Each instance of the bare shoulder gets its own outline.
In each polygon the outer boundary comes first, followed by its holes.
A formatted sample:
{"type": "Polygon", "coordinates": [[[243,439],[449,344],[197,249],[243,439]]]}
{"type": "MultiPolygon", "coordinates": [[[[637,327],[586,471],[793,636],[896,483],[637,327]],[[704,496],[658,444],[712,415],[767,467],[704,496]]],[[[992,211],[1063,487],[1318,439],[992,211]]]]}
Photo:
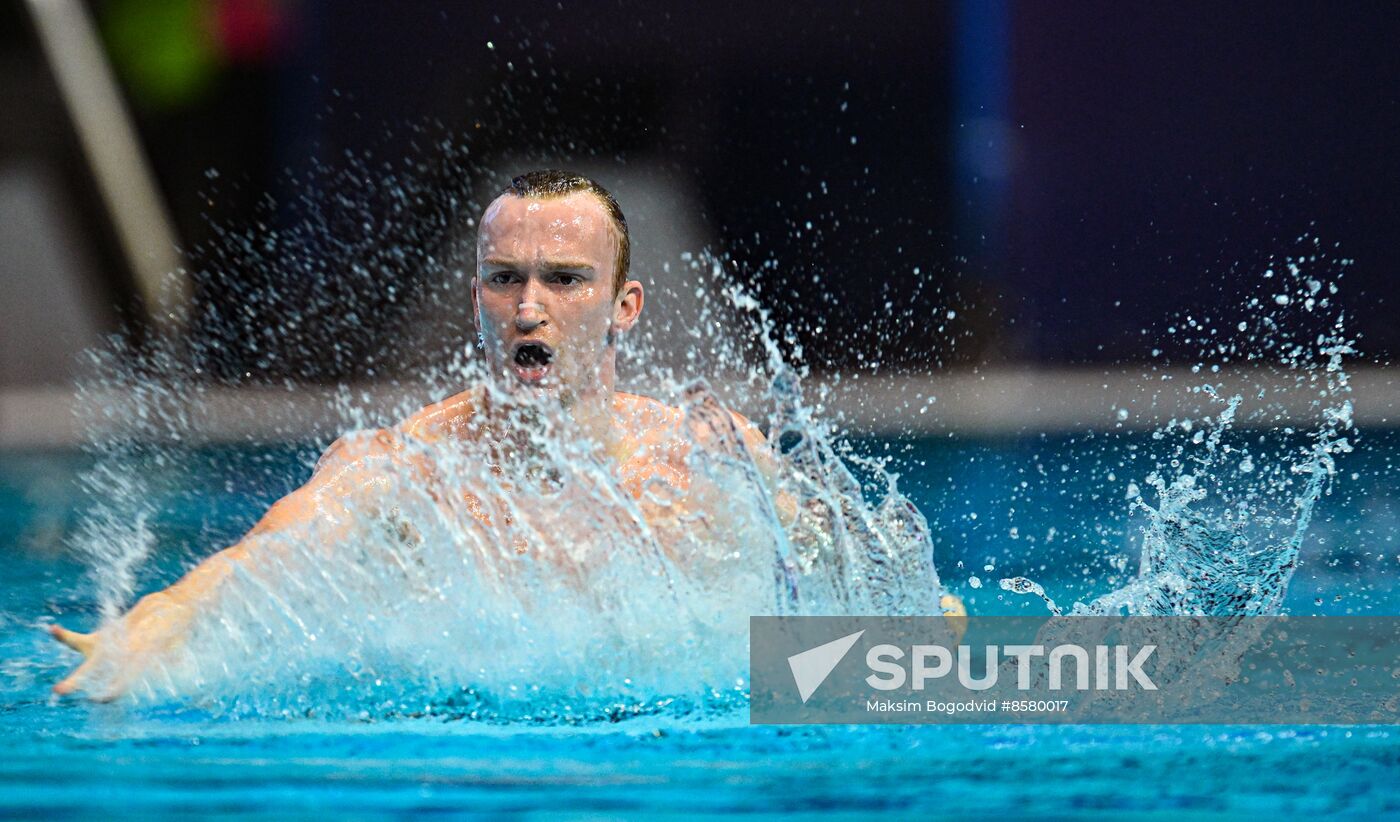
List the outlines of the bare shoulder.
{"type": "MultiPolygon", "coordinates": [[[[650,397],[622,392],[614,392],[614,408],[619,415],[637,429],[646,430],[679,426],[685,418],[685,411],[650,397]]],[[[743,415],[726,407],[724,411],[743,440],[751,446],[762,444],[766,441],[759,428],[743,415]]]]}
{"type": "Polygon", "coordinates": [[[430,442],[461,435],[477,420],[478,413],[485,401],[485,389],[478,385],[439,402],[429,405],[409,417],[396,427],[405,436],[430,442]]]}
{"type": "Polygon", "coordinates": [[[397,457],[412,443],[432,443],[459,433],[469,425],[481,403],[481,389],[473,388],[423,408],[394,426],[384,428],[353,431],[342,436],[329,446],[317,463],[317,472],[340,468],[376,457],[397,457]]]}
{"type": "Polygon", "coordinates": [[[638,428],[645,429],[678,424],[683,417],[683,412],[679,409],[647,396],[622,392],[614,392],[614,412],[626,422],[638,428]]]}

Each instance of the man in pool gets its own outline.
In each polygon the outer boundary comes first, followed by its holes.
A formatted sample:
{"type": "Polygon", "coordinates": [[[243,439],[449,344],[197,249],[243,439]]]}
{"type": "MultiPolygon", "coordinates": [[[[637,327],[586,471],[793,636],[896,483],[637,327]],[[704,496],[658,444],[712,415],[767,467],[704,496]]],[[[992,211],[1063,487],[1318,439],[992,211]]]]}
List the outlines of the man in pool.
{"type": "MultiPolygon", "coordinates": [[[[391,473],[441,479],[431,455],[469,441],[507,452],[521,441],[520,433],[543,413],[569,440],[586,442],[615,469],[617,479],[649,519],[660,508],[644,499],[643,490],[660,482],[677,492],[679,511],[701,511],[720,530],[726,520],[723,499],[689,499],[691,449],[727,446],[745,450],[771,486],[777,466],[761,433],[740,415],[712,406],[699,424],[687,424],[684,412],[649,398],[614,390],[617,341],[637,320],[644,303],[642,283],[629,279],[630,243],[626,221],[614,197],[592,179],[559,171],[536,171],[519,176],[486,208],[479,226],[476,270],[471,290],[474,315],[487,365],[503,392],[492,393],[478,386],[423,409],[393,428],[344,436],[325,452],[309,482],[273,505],[243,540],[202,562],[173,586],[144,597],[118,621],[87,635],[53,625],[51,635],[87,659],[52,689],[59,695],[82,690],[97,699],[114,699],[126,691],[159,656],[183,644],[196,614],[214,602],[221,585],[240,569],[266,571],[277,567],[263,537],[329,518],[365,503],[364,491],[383,495],[391,473]],[[517,405],[498,401],[513,394],[525,400],[517,405]]],[[[489,506],[468,489],[451,489],[462,497],[469,513],[490,529],[489,506]]],[[[798,506],[787,494],[776,495],[780,518],[790,522],[798,506]]]]}
{"type": "MultiPolygon", "coordinates": [[[[643,284],[629,278],[630,242],[625,218],[612,195],[589,177],[558,171],[539,171],[520,175],[485,209],[478,232],[476,273],[471,285],[474,315],[489,369],[509,392],[530,393],[571,439],[586,438],[613,464],[622,487],[638,498],[647,482],[658,479],[683,492],[689,483],[686,457],[692,444],[681,428],[683,413],[656,400],[614,390],[617,338],[635,324],[644,304],[643,284]]],[[[272,506],[243,540],[204,561],[171,587],[143,598],[115,624],[87,635],[52,625],[52,636],[87,657],[82,666],[53,687],[58,695],[84,690],[99,700],[117,697],[139,676],[147,660],[182,643],[193,617],[240,565],[259,566],[259,537],[295,526],[357,501],[351,497],[375,482],[374,471],[407,465],[430,474],[434,468],[424,456],[461,438],[511,443],[524,421],[520,408],[500,408],[480,386],[423,409],[394,428],[342,437],[325,452],[309,482],[272,506]]],[[[728,414],[728,435],[743,443],[771,471],[763,436],[739,414],[728,414]]],[[[490,517],[479,498],[464,490],[468,511],[489,526],[490,517]]]]}

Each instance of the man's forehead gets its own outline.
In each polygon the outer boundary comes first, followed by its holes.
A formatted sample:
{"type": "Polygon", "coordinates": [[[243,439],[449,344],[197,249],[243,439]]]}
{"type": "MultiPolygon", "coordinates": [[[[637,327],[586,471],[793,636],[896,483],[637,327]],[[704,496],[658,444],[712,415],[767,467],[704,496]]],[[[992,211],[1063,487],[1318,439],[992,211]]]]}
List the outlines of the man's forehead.
{"type": "Polygon", "coordinates": [[[568,250],[605,256],[614,251],[614,241],[610,218],[601,202],[594,196],[585,192],[577,192],[563,197],[543,198],[525,197],[509,194],[500,196],[486,210],[479,231],[478,250],[507,254],[532,254],[539,250],[568,250]]]}
{"type": "Polygon", "coordinates": [[[608,226],[611,221],[603,203],[596,197],[586,192],[578,192],[560,197],[540,198],[507,194],[499,197],[486,209],[481,226],[482,233],[498,234],[523,229],[562,231],[588,231],[608,226]]]}

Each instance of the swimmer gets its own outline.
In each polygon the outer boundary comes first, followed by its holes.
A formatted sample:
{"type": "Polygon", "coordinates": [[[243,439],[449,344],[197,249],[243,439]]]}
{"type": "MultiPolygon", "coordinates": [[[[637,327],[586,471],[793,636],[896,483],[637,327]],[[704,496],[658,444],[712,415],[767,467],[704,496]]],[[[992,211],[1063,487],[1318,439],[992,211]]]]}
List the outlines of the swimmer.
{"type": "MultiPolygon", "coordinates": [[[[683,413],[654,399],[615,390],[617,339],[635,325],[644,305],[643,283],[630,278],[630,241],[626,220],[614,197],[597,182],[580,175],[550,170],[521,174],[483,211],[477,239],[477,270],[470,286],[473,312],[488,367],[506,389],[557,398],[558,421],[574,439],[587,439],[615,468],[620,485],[638,499],[647,483],[658,479],[684,493],[689,483],[686,457],[692,444],[682,425],[683,413]]],[[[120,696],[138,679],[151,658],[182,645],[195,615],[210,604],[238,566],[257,570],[266,542],[255,538],[285,530],[341,506],[354,507],[354,495],[375,484],[373,473],[390,463],[431,471],[424,455],[456,438],[489,438],[508,444],[519,419],[493,406],[484,387],[478,386],[423,409],[391,429],[347,435],[330,446],[306,484],[272,506],[243,540],[202,562],[169,588],[144,597],[121,618],[94,633],[82,634],[54,624],[49,630],[56,639],[85,656],[85,662],[52,689],[60,696],[81,690],[102,701],[120,696]]],[[[740,414],[725,412],[722,422],[771,471],[762,434],[740,414]]]]}
{"type": "MultiPolygon", "coordinates": [[[[476,271],[470,286],[473,313],[488,368],[504,391],[541,399],[572,440],[588,442],[615,470],[620,485],[639,502],[644,517],[657,512],[643,501],[643,489],[661,481],[684,496],[690,485],[688,457],[698,435],[679,408],[615,389],[617,342],[637,321],[644,304],[643,284],[630,278],[630,241],[626,221],[614,197],[595,181],[580,175],[550,170],[520,174],[485,210],[479,224],[476,271]]],[[[432,451],[462,440],[484,441],[494,448],[510,448],[525,421],[517,409],[502,408],[481,385],[423,409],[393,428],[347,435],[328,447],[309,482],[273,505],[243,540],[205,560],[170,587],[142,598],[128,613],[94,633],[83,634],[55,625],[49,630],[56,639],[85,656],[83,664],[52,688],[59,696],[81,691],[97,700],[113,700],[127,691],[162,654],[182,646],[198,613],[212,606],[223,584],[238,572],[268,573],[278,566],[265,537],[362,505],[365,489],[382,489],[385,470],[408,468],[419,475],[433,476],[432,451]]],[[[768,482],[777,468],[762,434],[741,415],[716,407],[705,418],[709,432],[747,450],[768,482]]],[[[795,502],[780,494],[778,515],[788,522],[797,515],[795,502]]],[[[481,501],[464,491],[470,513],[489,525],[481,501]]],[[[723,499],[696,502],[706,508],[723,508],[723,499]]]]}

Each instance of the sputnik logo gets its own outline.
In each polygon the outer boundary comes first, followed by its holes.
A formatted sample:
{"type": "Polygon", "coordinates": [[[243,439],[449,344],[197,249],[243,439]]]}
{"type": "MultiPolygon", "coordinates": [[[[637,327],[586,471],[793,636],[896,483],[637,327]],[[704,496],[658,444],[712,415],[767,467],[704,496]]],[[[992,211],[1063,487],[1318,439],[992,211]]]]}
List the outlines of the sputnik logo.
{"type": "Polygon", "coordinates": [[[864,632],[863,630],[788,657],[788,662],[804,705],[845,656],[864,632]]]}

